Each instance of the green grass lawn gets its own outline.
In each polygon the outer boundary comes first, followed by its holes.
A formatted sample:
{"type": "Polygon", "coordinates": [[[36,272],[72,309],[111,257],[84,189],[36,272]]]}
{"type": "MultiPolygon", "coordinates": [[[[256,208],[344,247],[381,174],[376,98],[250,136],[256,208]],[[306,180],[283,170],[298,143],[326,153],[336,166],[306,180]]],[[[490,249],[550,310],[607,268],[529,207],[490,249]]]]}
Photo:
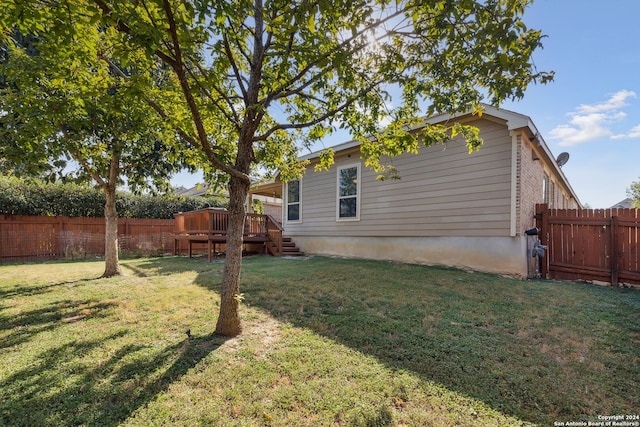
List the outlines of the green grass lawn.
{"type": "Polygon", "coordinates": [[[640,291],[571,283],[517,280],[453,269],[373,261],[320,258],[289,259],[256,256],[244,260],[242,281],[244,334],[231,340],[213,335],[218,309],[222,264],[176,257],[123,260],[124,278],[96,279],[105,268],[101,262],[54,263],[0,266],[0,426],[122,425],[241,426],[389,426],[507,426],[595,420],[600,415],[640,413],[640,291]]]}

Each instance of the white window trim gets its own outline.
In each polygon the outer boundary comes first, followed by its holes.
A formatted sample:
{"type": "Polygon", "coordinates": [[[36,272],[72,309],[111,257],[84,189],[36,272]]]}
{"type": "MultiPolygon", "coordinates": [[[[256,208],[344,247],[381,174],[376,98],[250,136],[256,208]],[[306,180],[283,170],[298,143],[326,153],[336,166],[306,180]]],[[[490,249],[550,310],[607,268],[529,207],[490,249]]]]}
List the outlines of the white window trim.
{"type": "Polygon", "coordinates": [[[361,181],[361,168],[360,163],[353,163],[340,166],[337,168],[336,177],[336,222],[351,221],[360,221],[361,181]],[[344,218],[340,217],[340,170],[347,169],[355,167],[356,169],[357,188],[356,189],[356,216],[344,218]]]}
{"type": "Polygon", "coordinates": [[[299,220],[289,220],[288,215],[288,207],[289,203],[288,198],[288,190],[289,182],[285,183],[284,202],[283,216],[284,216],[285,223],[290,224],[298,224],[303,222],[302,217],[302,188],[303,184],[302,182],[302,178],[296,180],[290,180],[299,182],[299,201],[297,202],[299,206],[299,220]]]}

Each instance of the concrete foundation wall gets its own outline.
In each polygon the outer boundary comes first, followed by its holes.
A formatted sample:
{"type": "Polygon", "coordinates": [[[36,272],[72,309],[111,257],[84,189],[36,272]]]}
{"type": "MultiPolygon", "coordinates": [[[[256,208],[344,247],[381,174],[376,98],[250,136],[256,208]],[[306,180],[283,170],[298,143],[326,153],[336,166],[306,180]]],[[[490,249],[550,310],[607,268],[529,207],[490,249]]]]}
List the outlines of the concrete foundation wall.
{"type": "Polygon", "coordinates": [[[511,237],[336,237],[291,235],[296,244],[307,254],[326,255],[385,260],[434,265],[442,265],[527,278],[526,237],[511,237]]]}

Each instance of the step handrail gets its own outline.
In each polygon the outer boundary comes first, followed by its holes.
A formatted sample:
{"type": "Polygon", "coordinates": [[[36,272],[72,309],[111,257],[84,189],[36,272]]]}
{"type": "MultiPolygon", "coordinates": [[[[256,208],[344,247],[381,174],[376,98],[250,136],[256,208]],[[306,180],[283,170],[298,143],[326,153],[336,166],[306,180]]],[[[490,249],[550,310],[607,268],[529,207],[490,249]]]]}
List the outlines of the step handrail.
{"type": "Polygon", "coordinates": [[[267,235],[269,239],[274,245],[276,248],[277,254],[282,254],[283,250],[283,229],[281,225],[277,222],[273,216],[266,214],[267,222],[267,235]]]}

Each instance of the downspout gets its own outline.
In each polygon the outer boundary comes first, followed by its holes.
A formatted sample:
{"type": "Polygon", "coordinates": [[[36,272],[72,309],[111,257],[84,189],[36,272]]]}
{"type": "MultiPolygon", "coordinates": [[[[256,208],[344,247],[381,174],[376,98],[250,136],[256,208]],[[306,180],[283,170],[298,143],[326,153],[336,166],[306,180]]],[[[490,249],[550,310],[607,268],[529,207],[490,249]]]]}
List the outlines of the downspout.
{"type": "Polygon", "coordinates": [[[518,156],[519,152],[519,138],[520,132],[511,129],[510,134],[512,140],[511,149],[512,147],[511,160],[511,188],[510,227],[510,237],[515,237],[517,234],[517,219],[518,221],[517,212],[518,208],[517,203],[517,197],[519,188],[521,184],[519,180],[518,156]]]}

